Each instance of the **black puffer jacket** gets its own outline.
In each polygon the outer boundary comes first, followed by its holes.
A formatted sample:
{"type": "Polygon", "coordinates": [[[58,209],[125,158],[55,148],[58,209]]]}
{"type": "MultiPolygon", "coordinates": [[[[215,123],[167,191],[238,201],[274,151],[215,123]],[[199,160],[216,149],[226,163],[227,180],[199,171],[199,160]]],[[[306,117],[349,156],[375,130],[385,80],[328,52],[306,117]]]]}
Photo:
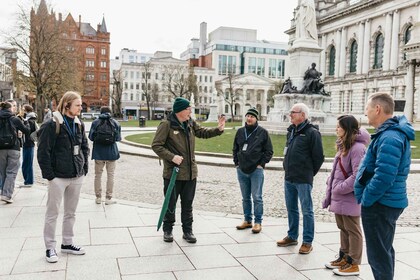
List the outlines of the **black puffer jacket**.
{"type": "Polygon", "coordinates": [[[35,145],[30,136],[32,132],[36,131],[36,125],[37,117],[35,113],[33,112],[31,112],[27,114],[25,119],[28,121],[30,127],[30,131],[27,133],[25,133],[25,138],[23,143],[23,147],[34,147],[35,145]]]}
{"type": "Polygon", "coordinates": [[[239,166],[240,169],[245,173],[250,174],[260,165],[264,168],[266,163],[267,163],[271,160],[273,153],[273,149],[270,137],[267,131],[262,127],[257,125],[249,128],[246,124],[246,126],[239,129],[236,134],[233,145],[233,159],[235,166],[239,166]],[[248,138],[246,140],[245,131],[248,127],[251,132],[247,134],[248,138]],[[243,151],[243,147],[246,142],[247,144],[246,151],[243,151]]]}
{"type": "MultiPolygon", "coordinates": [[[[79,177],[88,173],[88,166],[89,148],[84,125],[77,117],[74,119],[76,134],[74,138],[65,124],[63,117],[59,112],[54,112],[53,115],[57,118],[60,125],[60,130],[58,135],[56,135],[56,123],[54,117],[43,124],[39,130],[37,158],[44,179],[51,180],[56,177],[61,178],[70,178],[79,177]],[[78,155],[73,155],[74,145],[80,145],[80,150],[78,155]]],[[[72,127],[71,122],[69,127],[72,127]]]]}
{"type": "Polygon", "coordinates": [[[285,172],[285,180],[293,183],[312,184],[313,182],[313,178],[318,172],[324,161],[323,149],[321,136],[317,126],[312,125],[308,120],[297,126],[293,125],[289,126],[288,130],[286,147],[287,151],[284,157],[283,165],[285,172]]]}

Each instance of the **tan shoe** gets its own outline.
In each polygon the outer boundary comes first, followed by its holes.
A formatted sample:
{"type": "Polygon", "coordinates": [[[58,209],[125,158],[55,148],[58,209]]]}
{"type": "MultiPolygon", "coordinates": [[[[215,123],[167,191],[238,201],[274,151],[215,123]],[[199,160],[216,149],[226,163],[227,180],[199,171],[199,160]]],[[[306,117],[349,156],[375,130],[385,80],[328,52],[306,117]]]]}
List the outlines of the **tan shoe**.
{"type": "Polygon", "coordinates": [[[348,276],[352,275],[355,276],[359,275],[359,267],[357,264],[353,264],[347,263],[338,269],[334,269],[333,272],[334,274],[342,276],[348,276]]]}
{"type": "Polygon", "coordinates": [[[241,225],[236,226],[237,231],[238,230],[241,230],[249,228],[252,228],[252,222],[244,221],[243,222],[241,225]]]}
{"type": "Polygon", "coordinates": [[[255,223],[253,227],[252,228],[252,232],[255,233],[259,233],[262,229],[262,228],[261,224],[255,223]]]}
{"type": "Polygon", "coordinates": [[[312,245],[307,243],[302,243],[301,248],[300,246],[299,253],[302,254],[309,254],[313,249],[312,245]]]}
{"type": "Polygon", "coordinates": [[[297,240],[291,239],[291,238],[287,236],[281,240],[277,241],[277,246],[282,247],[284,247],[296,245],[298,244],[297,240]]]}

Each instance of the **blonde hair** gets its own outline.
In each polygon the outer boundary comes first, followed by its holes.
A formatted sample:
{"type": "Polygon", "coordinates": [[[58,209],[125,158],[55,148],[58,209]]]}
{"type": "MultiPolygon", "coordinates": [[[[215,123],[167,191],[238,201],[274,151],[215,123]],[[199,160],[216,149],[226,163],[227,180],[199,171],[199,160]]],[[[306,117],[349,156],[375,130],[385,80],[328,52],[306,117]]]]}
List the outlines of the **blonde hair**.
{"type": "Polygon", "coordinates": [[[74,100],[81,99],[81,97],[79,93],[73,91],[69,91],[65,93],[60,100],[57,109],[57,111],[64,115],[66,111],[70,108],[71,105],[74,100]]]}

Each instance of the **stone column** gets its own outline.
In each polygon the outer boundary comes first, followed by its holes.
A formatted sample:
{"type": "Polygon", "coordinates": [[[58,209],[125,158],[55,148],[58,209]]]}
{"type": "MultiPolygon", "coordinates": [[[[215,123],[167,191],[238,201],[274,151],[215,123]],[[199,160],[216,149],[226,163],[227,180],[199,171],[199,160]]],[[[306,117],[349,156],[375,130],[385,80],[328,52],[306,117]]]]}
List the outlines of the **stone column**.
{"type": "Polygon", "coordinates": [[[392,29],[392,13],[388,13],[384,16],[386,17],[385,25],[384,52],[382,69],[383,71],[387,71],[389,70],[390,62],[391,40],[392,34],[391,35],[392,29]]]}
{"type": "Polygon", "coordinates": [[[367,74],[369,70],[370,56],[370,44],[371,22],[368,18],[365,23],[364,39],[363,54],[362,74],[367,74]]]}
{"type": "Polygon", "coordinates": [[[344,76],[346,72],[346,55],[347,37],[347,29],[344,27],[343,26],[341,33],[340,53],[340,60],[339,77],[344,77],[344,76]]]}
{"type": "Polygon", "coordinates": [[[362,73],[363,55],[364,37],[364,26],[363,22],[360,22],[358,28],[358,42],[357,57],[357,61],[356,74],[360,75],[362,73]]]}
{"type": "Polygon", "coordinates": [[[322,74],[324,79],[326,75],[326,47],[327,49],[326,42],[326,34],[322,34],[321,43],[322,53],[321,51],[320,58],[320,68],[319,68],[322,74]]]}
{"type": "Polygon", "coordinates": [[[267,91],[265,88],[262,95],[261,106],[261,117],[264,117],[265,120],[267,117],[267,91]]]}
{"type": "Polygon", "coordinates": [[[335,35],[336,42],[335,51],[336,49],[335,66],[335,70],[334,77],[337,78],[339,77],[340,60],[341,36],[341,31],[340,29],[336,31],[336,37],[335,35]]]}
{"type": "Polygon", "coordinates": [[[398,46],[399,46],[398,36],[399,32],[400,24],[400,14],[398,10],[395,10],[393,14],[392,28],[391,49],[390,65],[390,69],[393,70],[397,69],[398,64],[399,50],[398,46]]]}
{"type": "Polygon", "coordinates": [[[408,66],[407,77],[407,85],[405,93],[405,99],[406,101],[404,110],[404,114],[407,118],[409,122],[413,122],[413,115],[414,95],[414,90],[415,74],[416,60],[414,59],[409,62],[408,66]]]}

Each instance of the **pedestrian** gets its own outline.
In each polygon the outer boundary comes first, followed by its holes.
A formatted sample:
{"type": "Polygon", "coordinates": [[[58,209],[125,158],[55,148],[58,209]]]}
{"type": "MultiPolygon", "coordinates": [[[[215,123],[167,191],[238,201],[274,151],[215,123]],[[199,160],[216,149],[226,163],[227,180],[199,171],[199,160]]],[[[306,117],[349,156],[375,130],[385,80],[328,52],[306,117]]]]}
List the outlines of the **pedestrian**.
{"type": "Polygon", "coordinates": [[[47,121],[52,118],[52,113],[51,111],[47,106],[44,110],[44,114],[43,123],[47,121]]]}
{"type": "Polygon", "coordinates": [[[239,231],[248,228],[252,228],[252,233],[258,233],[262,230],[263,210],[263,201],[262,192],[264,181],[264,169],[266,164],[271,160],[273,153],[273,149],[270,137],[267,130],[258,125],[259,114],[258,110],[254,108],[250,108],[245,115],[246,119],[245,126],[238,129],[233,144],[233,159],[236,169],[242,197],[242,203],[244,215],[244,221],[236,227],[239,231]],[[251,224],[254,216],[254,225],[251,224]]]}
{"type": "Polygon", "coordinates": [[[61,201],[64,200],[64,212],[62,230],[62,237],[61,252],[79,255],[85,254],[84,248],[74,245],[73,240],[74,234],[73,229],[75,222],[75,214],[79,199],[80,192],[84,177],[88,171],[88,163],[89,149],[84,125],[78,117],[82,109],[82,101],[80,96],[77,92],[67,91],[60,100],[56,112],[53,113],[53,118],[49,120],[40,127],[39,133],[37,157],[40,168],[42,172],[42,177],[48,180],[48,197],[46,207],[44,230],[44,240],[46,248],[46,260],[51,263],[59,261],[56,251],[56,244],[55,235],[57,219],[59,212],[61,201]]]}
{"type": "Polygon", "coordinates": [[[175,222],[175,210],[176,202],[179,195],[181,198],[181,218],[183,234],[183,239],[190,243],[196,243],[196,238],[193,233],[193,210],[192,206],[195,194],[197,179],[197,165],[195,159],[195,137],[202,138],[208,138],[217,136],[222,134],[224,130],[225,122],[224,116],[219,117],[217,128],[203,128],[190,117],[192,111],[190,101],[181,97],[177,97],[174,102],[173,107],[173,112],[169,115],[167,120],[162,121],[158,127],[152,143],[152,149],[164,162],[163,174],[165,195],[169,184],[173,168],[179,166],[179,172],[175,184],[173,193],[171,195],[167,212],[163,220],[164,242],[173,242],[172,228],[175,222]]]}
{"type": "Polygon", "coordinates": [[[29,132],[29,126],[27,122],[22,122],[19,118],[15,116],[17,107],[16,102],[12,100],[11,102],[1,102],[0,105],[0,182],[1,200],[9,204],[13,202],[13,195],[16,177],[20,166],[20,142],[18,136],[18,132],[25,133],[29,132]]]}
{"type": "Polygon", "coordinates": [[[92,122],[89,134],[89,138],[93,143],[92,159],[95,160],[95,174],[94,187],[96,198],[96,203],[101,205],[102,199],[102,193],[101,180],[104,167],[106,167],[107,174],[107,178],[105,202],[106,205],[114,204],[117,202],[112,199],[114,183],[114,176],[116,165],[116,161],[121,157],[118,148],[116,141],[121,141],[121,126],[111,115],[111,109],[107,106],[100,107],[100,114],[98,118],[92,122]]]}
{"type": "Polygon", "coordinates": [[[22,172],[24,180],[24,184],[19,187],[31,187],[34,183],[33,167],[34,149],[35,143],[31,137],[31,133],[35,132],[37,129],[37,116],[35,112],[33,112],[33,107],[28,104],[23,105],[24,113],[24,119],[29,123],[30,129],[24,136],[22,152],[23,156],[22,167],[22,172]]]}
{"type": "Polygon", "coordinates": [[[354,184],[359,164],[363,158],[370,136],[366,129],[359,127],[359,123],[353,115],[343,115],[338,118],[336,130],[337,137],[336,146],[337,152],[335,156],[330,176],[327,181],[326,196],[321,207],[325,208],[329,207],[329,211],[335,213],[335,218],[337,226],[340,230],[340,245],[338,258],[324,265],[328,268],[332,269],[335,274],[343,276],[354,275],[359,275],[359,266],[361,263],[363,244],[362,230],[360,223],[361,208],[354,195],[354,184]]]}
{"type": "Polygon", "coordinates": [[[284,152],[283,166],[285,171],[285,178],[284,185],[286,206],[288,215],[288,223],[289,229],[286,237],[282,240],[276,241],[279,247],[298,245],[299,225],[299,214],[298,201],[300,201],[301,209],[303,217],[303,241],[299,251],[300,254],[309,254],[313,249],[312,242],[314,238],[314,218],[312,197],[313,179],[318,172],[324,160],[323,147],[320,133],[317,126],[313,125],[309,120],[309,109],[304,103],[298,103],[294,105],[289,113],[291,121],[291,125],[287,128],[287,140],[284,152]]]}
{"type": "Polygon", "coordinates": [[[396,222],[403,211],[408,205],[406,182],[410,169],[411,157],[410,141],[415,140],[415,132],[405,116],[393,116],[394,110],[394,101],[391,95],[387,93],[379,92],[369,96],[366,106],[365,111],[369,124],[375,128],[375,132],[371,137],[371,142],[367,150],[366,155],[359,168],[354,186],[357,202],[361,204],[361,212],[362,222],[366,243],[368,261],[375,279],[387,280],[394,278],[395,254],[393,243],[396,227],[396,222]]]}

